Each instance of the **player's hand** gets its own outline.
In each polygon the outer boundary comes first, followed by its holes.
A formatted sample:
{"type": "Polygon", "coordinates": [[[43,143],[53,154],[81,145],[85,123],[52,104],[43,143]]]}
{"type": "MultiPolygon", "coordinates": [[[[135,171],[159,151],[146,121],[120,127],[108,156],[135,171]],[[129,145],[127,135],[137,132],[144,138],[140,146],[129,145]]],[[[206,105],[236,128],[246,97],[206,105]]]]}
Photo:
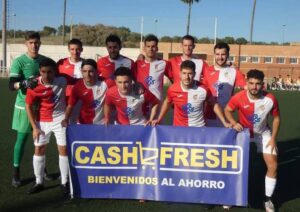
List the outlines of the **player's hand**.
{"type": "Polygon", "coordinates": [[[271,149],[271,153],[273,153],[274,149],[277,154],[278,151],[275,139],[271,138],[269,142],[267,143],[266,147],[267,149],[270,145],[271,149]]]}
{"type": "Polygon", "coordinates": [[[104,118],[103,121],[103,125],[107,127],[109,123],[109,119],[108,118],[104,118]]]}
{"type": "Polygon", "coordinates": [[[147,126],[152,124],[152,122],[153,121],[149,120],[145,122],[144,126],[147,126]]]}
{"type": "Polygon", "coordinates": [[[39,137],[41,134],[44,135],[44,133],[41,129],[37,128],[33,129],[33,140],[37,142],[38,144],[39,140],[39,137]]]}
{"type": "Polygon", "coordinates": [[[224,121],[223,124],[225,128],[232,128],[232,124],[228,122],[224,121]]]}
{"type": "Polygon", "coordinates": [[[62,128],[63,127],[67,127],[68,125],[68,120],[67,119],[63,119],[61,123],[62,128]]]}
{"type": "Polygon", "coordinates": [[[19,85],[21,89],[22,88],[25,89],[30,88],[32,89],[36,87],[38,83],[38,80],[36,78],[32,77],[31,77],[26,80],[21,81],[19,85]]]}
{"type": "Polygon", "coordinates": [[[151,123],[152,127],[153,127],[157,126],[159,123],[159,122],[156,118],[154,121],[153,119],[151,123]]]}
{"type": "Polygon", "coordinates": [[[238,122],[236,123],[233,125],[232,124],[232,128],[239,132],[241,132],[243,130],[243,126],[239,123],[238,122]]]}

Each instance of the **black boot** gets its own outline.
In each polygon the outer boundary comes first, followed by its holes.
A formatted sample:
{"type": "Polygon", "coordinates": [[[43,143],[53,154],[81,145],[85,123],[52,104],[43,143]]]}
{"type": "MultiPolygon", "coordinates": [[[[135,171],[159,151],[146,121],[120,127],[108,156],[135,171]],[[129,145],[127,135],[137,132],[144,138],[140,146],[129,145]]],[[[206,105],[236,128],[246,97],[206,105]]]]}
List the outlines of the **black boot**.
{"type": "Polygon", "coordinates": [[[13,173],[12,186],[16,188],[20,187],[21,186],[20,173],[20,167],[14,167],[13,173]]]}

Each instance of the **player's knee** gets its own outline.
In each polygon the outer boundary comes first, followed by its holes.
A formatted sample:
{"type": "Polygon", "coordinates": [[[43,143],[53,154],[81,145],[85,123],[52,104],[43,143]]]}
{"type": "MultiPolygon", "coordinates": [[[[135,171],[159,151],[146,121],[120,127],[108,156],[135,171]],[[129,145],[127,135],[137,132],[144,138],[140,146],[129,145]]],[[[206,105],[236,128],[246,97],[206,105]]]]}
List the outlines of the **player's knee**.
{"type": "Polygon", "coordinates": [[[46,147],[45,145],[41,146],[35,146],[35,149],[34,154],[37,156],[41,156],[45,155],[45,151],[46,147]]]}
{"type": "Polygon", "coordinates": [[[59,155],[63,156],[67,156],[67,150],[66,146],[63,146],[59,145],[58,147],[59,155]]]}

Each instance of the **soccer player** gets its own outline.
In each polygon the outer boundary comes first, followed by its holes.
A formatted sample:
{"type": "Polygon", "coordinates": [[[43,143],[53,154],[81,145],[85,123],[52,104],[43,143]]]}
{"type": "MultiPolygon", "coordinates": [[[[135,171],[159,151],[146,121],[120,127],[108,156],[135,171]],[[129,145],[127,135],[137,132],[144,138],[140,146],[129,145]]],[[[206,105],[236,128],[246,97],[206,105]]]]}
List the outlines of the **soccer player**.
{"type": "MultiPolygon", "coordinates": [[[[229,100],[233,93],[235,87],[240,88],[245,88],[246,82],[244,75],[240,71],[233,67],[227,64],[227,60],[229,56],[230,49],[228,44],[223,42],[215,44],[214,49],[215,65],[211,66],[204,71],[204,76],[203,83],[210,91],[220,105],[224,109],[229,100]]],[[[211,106],[207,105],[204,112],[206,121],[208,126],[213,127],[219,127],[223,126],[221,122],[217,118],[211,106]]]]}
{"type": "Polygon", "coordinates": [[[208,66],[206,62],[205,62],[201,59],[194,58],[192,54],[195,47],[195,41],[193,36],[189,35],[185,35],[182,39],[182,50],[183,52],[181,56],[174,57],[170,59],[169,60],[169,61],[171,65],[171,73],[169,76],[172,82],[180,82],[180,67],[182,62],[186,60],[192,60],[195,64],[196,66],[194,79],[200,82],[204,71],[208,66]]]}
{"type": "MultiPolygon", "coordinates": [[[[70,54],[70,57],[65,58],[61,59],[57,62],[58,70],[59,74],[68,76],[69,77],[75,80],[82,78],[81,67],[81,63],[82,65],[83,58],[81,58],[81,54],[83,50],[82,42],[78,39],[74,38],[75,39],[71,39],[68,43],[68,50],[70,54]]],[[[70,122],[71,123],[76,123],[79,115],[79,111],[81,106],[79,102],[78,104],[75,105],[71,115],[70,122]]],[[[67,103],[70,96],[72,91],[73,85],[68,85],[66,91],[66,93],[67,103]]]]}
{"type": "Polygon", "coordinates": [[[97,66],[99,74],[99,75],[105,79],[109,79],[109,80],[114,82],[114,73],[117,68],[121,67],[125,67],[129,68],[134,74],[134,61],[120,54],[120,49],[121,51],[122,46],[120,38],[116,35],[109,35],[106,39],[105,44],[106,42],[106,47],[108,52],[108,56],[103,57],[98,60],[97,62],[97,66]]]}
{"type": "Polygon", "coordinates": [[[43,179],[45,163],[45,154],[46,146],[49,142],[50,137],[53,131],[56,139],[59,155],[59,166],[61,177],[61,187],[64,194],[68,194],[68,176],[69,168],[66,145],[66,128],[62,127],[61,123],[65,116],[64,114],[66,106],[65,97],[65,91],[67,83],[66,79],[63,77],[55,77],[57,70],[56,62],[48,58],[40,61],[40,77],[37,78],[39,84],[33,89],[28,89],[26,99],[26,111],[32,127],[33,129],[33,138],[35,147],[33,159],[33,165],[36,182],[28,191],[29,194],[35,193],[41,191],[43,188],[43,179]],[[39,103],[39,108],[35,110],[34,106],[39,103]]]}
{"type": "Polygon", "coordinates": [[[176,82],[168,88],[167,95],[163,103],[161,111],[159,115],[158,119],[153,121],[152,124],[154,126],[159,123],[160,123],[170,107],[174,104],[174,115],[173,126],[186,126],[201,127],[205,126],[205,122],[203,112],[203,107],[205,102],[212,104],[213,109],[224,125],[225,127],[229,127],[229,125],[226,121],[222,110],[220,106],[211,95],[207,89],[202,86],[200,86],[198,81],[194,80],[196,66],[194,62],[189,60],[181,62],[180,82],[176,82]]]}
{"type": "Polygon", "coordinates": [[[79,122],[81,124],[104,124],[104,115],[103,108],[105,96],[107,90],[110,85],[109,85],[104,81],[99,78],[97,68],[97,63],[92,59],[87,59],[82,62],[81,70],[83,78],[77,82],[73,88],[69,99],[68,104],[65,115],[65,118],[62,123],[65,128],[69,122],[70,115],[73,109],[74,105],[80,100],[82,104],[80,111],[79,122]]]}
{"type": "Polygon", "coordinates": [[[147,90],[142,94],[138,93],[135,86],[133,86],[132,81],[133,77],[130,69],[125,67],[120,67],[114,72],[116,86],[109,88],[106,94],[105,104],[104,107],[105,125],[109,124],[111,110],[113,109],[117,111],[117,123],[121,125],[146,125],[150,123],[154,118],[156,114],[159,101],[152,93],[147,90]],[[147,105],[151,105],[152,107],[149,120],[146,116],[146,109],[145,109],[147,105]]]}
{"type": "Polygon", "coordinates": [[[14,149],[13,163],[14,171],[13,175],[12,184],[14,187],[18,187],[21,185],[20,174],[20,166],[22,158],[24,151],[25,143],[27,139],[29,134],[32,130],[25,110],[25,99],[26,93],[28,88],[35,88],[37,85],[37,80],[34,78],[39,75],[39,64],[41,60],[45,59],[45,56],[39,54],[39,49],[41,44],[40,37],[40,33],[32,31],[28,31],[25,36],[25,44],[27,48],[27,52],[14,60],[11,67],[10,72],[9,86],[10,90],[16,90],[18,91],[15,103],[12,126],[12,129],[17,131],[17,137],[14,149]]]}
{"type": "Polygon", "coordinates": [[[145,37],[144,44],[145,60],[136,60],[136,80],[140,83],[154,95],[155,95],[157,99],[162,100],[162,96],[163,86],[164,75],[168,76],[170,70],[170,66],[168,62],[164,60],[157,59],[158,45],[158,38],[154,35],[150,34],[145,37]]]}
{"type": "Polygon", "coordinates": [[[267,167],[267,172],[265,178],[265,207],[267,212],[275,211],[271,198],[276,185],[277,167],[277,155],[276,138],[279,130],[280,122],[280,117],[278,103],[275,97],[271,94],[263,91],[263,85],[264,75],[262,71],[253,69],[247,73],[247,90],[241,91],[232,97],[225,108],[225,114],[228,120],[232,125],[235,130],[240,131],[244,128],[250,128],[251,140],[256,144],[258,152],[263,154],[263,158],[267,167]],[[267,123],[269,114],[273,115],[272,132],[267,123]],[[236,121],[232,115],[236,109],[238,112],[239,121],[236,121]]]}

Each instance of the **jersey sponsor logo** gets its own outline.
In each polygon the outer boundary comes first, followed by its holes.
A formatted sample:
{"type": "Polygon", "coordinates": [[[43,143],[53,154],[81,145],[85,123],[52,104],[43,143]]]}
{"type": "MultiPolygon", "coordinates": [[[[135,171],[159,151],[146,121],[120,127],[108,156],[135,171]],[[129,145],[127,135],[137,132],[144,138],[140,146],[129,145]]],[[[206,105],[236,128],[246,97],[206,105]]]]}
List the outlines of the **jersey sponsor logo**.
{"type": "Polygon", "coordinates": [[[59,102],[60,98],[58,95],[54,94],[51,98],[50,101],[55,104],[58,102],[59,102]]]}
{"type": "Polygon", "coordinates": [[[254,124],[254,125],[260,122],[261,120],[261,119],[258,114],[254,114],[249,116],[248,115],[248,120],[254,124]]]}
{"type": "Polygon", "coordinates": [[[133,108],[127,107],[125,109],[125,113],[126,113],[128,117],[132,117],[134,113],[135,112],[131,109],[133,108]]]}
{"type": "Polygon", "coordinates": [[[147,76],[149,77],[146,77],[144,81],[145,81],[145,82],[148,86],[153,85],[154,85],[155,81],[152,76],[147,76]]]}
{"type": "Polygon", "coordinates": [[[94,108],[97,108],[100,104],[101,102],[98,100],[94,100],[92,104],[93,109],[94,108]]]}
{"type": "Polygon", "coordinates": [[[188,103],[182,106],[182,111],[183,109],[184,113],[189,114],[193,112],[194,112],[195,108],[193,107],[191,103],[188,103]]]}

